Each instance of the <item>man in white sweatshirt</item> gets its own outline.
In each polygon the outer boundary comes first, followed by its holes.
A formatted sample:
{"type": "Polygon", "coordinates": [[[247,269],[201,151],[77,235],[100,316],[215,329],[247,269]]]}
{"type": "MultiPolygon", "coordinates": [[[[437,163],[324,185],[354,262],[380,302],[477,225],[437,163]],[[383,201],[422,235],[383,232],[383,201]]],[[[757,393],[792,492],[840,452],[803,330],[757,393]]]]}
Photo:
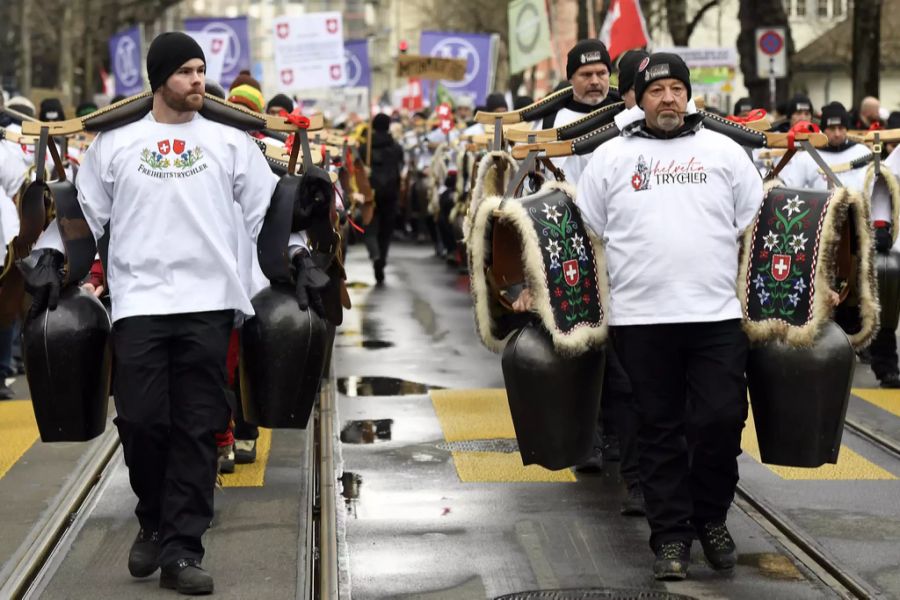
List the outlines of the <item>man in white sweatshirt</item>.
{"type": "Polygon", "coordinates": [[[762,180],[742,148],[723,135],[701,128],[701,116],[686,114],[691,91],[688,67],[678,55],[658,52],[640,62],[635,81],[635,96],[646,117],[625,127],[621,136],[598,148],[578,183],[577,200],[585,223],[602,239],[606,249],[611,291],[609,316],[614,346],[631,382],[634,400],[641,420],[638,434],[639,470],[651,531],[650,544],[657,557],[652,570],[658,579],[682,579],[687,576],[692,538],[698,537],[709,562],[716,569],[732,569],[736,559],[735,545],[724,523],[738,479],[737,458],[748,407],[744,373],[748,344],[740,323],[742,313],[736,292],[738,237],[753,221],[763,199],[762,180]],[[690,443],[685,433],[690,425],[690,443]]]}
{"type": "MultiPolygon", "coordinates": [[[[832,166],[849,164],[856,160],[863,160],[872,157],[872,151],[864,144],[854,142],[848,138],[848,130],[850,123],[850,116],[845,107],[839,102],[833,102],[822,107],[820,127],[828,139],[828,144],[819,150],[820,155],[827,165],[832,166]]],[[[794,157],[782,172],[781,178],[788,187],[822,190],[826,190],[830,187],[828,178],[813,158],[807,153],[803,152],[794,157]]],[[[842,185],[852,190],[862,193],[868,162],[836,174],[842,185]]]]}
{"type": "MultiPolygon", "coordinates": [[[[102,237],[105,224],[110,226],[108,277],[112,306],[116,418],[131,485],[139,501],[135,511],[141,528],[129,554],[129,570],[134,577],[147,577],[162,567],[160,586],[188,594],[212,593],[214,579],[199,566],[205,551],[200,539],[212,520],[217,455],[214,434],[225,430],[229,414],[224,392],[226,353],[236,311],[252,316],[253,309],[238,268],[237,228],[244,227],[253,242],[258,238],[277,180],[251,137],[243,131],[206,119],[198,113],[204,102],[205,57],[199,45],[186,34],[170,32],[154,38],[147,55],[147,70],[153,95],[152,111],[138,121],[99,134],[86,153],[76,182],[81,209],[96,239],[102,237]]],[[[44,237],[37,244],[36,260],[22,267],[37,308],[54,308],[63,256],[44,237]]],[[[309,267],[301,251],[294,257],[297,270],[309,267]]]]}

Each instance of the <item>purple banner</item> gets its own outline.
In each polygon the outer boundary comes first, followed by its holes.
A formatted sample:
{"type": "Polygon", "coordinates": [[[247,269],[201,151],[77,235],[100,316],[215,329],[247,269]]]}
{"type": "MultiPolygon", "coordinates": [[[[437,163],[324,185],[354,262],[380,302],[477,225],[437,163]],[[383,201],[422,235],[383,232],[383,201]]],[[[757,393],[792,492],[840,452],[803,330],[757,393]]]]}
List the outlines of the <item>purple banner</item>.
{"type": "Polygon", "coordinates": [[[231,83],[237,76],[241,70],[251,70],[250,42],[248,24],[248,18],[244,16],[235,18],[197,18],[185,19],[184,28],[186,32],[200,32],[225,33],[229,36],[228,52],[225,60],[220,84],[227,90],[231,83]]]}
{"type": "Polygon", "coordinates": [[[369,59],[368,40],[363,39],[361,40],[348,40],[344,42],[344,50],[346,67],[347,81],[346,87],[369,87],[371,83],[371,73],[369,59]]]}
{"type": "MultiPolygon", "coordinates": [[[[467,96],[472,97],[476,105],[482,105],[490,91],[492,68],[492,43],[490,34],[476,34],[468,33],[423,31],[420,40],[420,55],[427,56],[467,59],[467,71],[463,81],[442,81],[441,83],[454,97],[467,96]]],[[[423,81],[427,99],[431,96],[429,82],[423,81]]]]}
{"type": "Polygon", "coordinates": [[[110,68],[115,80],[115,94],[120,94],[126,96],[131,96],[142,92],[144,88],[144,82],[142,74],[142,51],[140,28],[136,26],[116,34],[110,38],[108,43],[109,51],[110,68]]]}

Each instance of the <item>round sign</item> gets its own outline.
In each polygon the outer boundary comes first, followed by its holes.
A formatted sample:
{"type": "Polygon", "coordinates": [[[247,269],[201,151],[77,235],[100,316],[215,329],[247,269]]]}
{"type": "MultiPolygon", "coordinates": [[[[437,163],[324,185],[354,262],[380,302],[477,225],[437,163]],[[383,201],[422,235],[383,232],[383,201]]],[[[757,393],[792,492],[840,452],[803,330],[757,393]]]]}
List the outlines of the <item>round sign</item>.
{"type": "Polygon", "coordinates": [[[540,38],[541,28],[541,16],[535,6],[531,4],[525,4],[521,9],[516,18],[516,32],[515,37],[518,45],[522,52],[531,52],[535,47],[540,38]]]}
{"type": "Polygon", "coordinates": [[[784,46],[784,41],[781,35],[775,31],[766,31],[760,38],[758,43],[761,51],[766,54],[771,56],[780,52],[784,46]]]}

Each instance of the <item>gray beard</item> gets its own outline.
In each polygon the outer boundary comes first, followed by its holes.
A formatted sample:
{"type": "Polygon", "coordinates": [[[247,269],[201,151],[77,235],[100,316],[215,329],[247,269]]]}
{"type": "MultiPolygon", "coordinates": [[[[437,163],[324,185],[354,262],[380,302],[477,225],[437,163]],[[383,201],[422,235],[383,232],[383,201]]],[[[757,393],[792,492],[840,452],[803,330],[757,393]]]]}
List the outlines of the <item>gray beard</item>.
{"type": "Polygon", "coordinates": [[[677,116],[664,115],[660,115],[657,119],[657,127],[661,130],[666,132],[670,132],[676,130],[680,125],[680,121],[677,116]]]}
{"type": "Polygon", "coordinates": [[[579,102],[591,106],[596,106],[600,104],[605,100],[605,96],[600,97],[596,98],[592,97],[583,98],[578,96],[573,93],[574,99],[579,102]]]}

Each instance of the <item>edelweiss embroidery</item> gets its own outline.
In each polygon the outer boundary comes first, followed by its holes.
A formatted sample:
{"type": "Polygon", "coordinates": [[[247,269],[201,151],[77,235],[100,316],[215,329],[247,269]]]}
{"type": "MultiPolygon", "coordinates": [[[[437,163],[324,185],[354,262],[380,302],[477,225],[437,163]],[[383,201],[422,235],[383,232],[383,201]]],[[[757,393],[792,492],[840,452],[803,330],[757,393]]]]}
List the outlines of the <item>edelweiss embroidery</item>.
{"type": "Polygon", "coordinates": [[[186,140],[177,139],[171,140],[165,139],[157,142],[156,150],[145,148],[141,151],[141,160],[143,164],[139,165],[138,172],[157,178],[180,178],[192,176],[206,169],[207,165],[202,162],[205,156],[200,146],[195,146],[191,149],[187,149],[187,144],[186,140]],[[169,167],[174,167],[177,171],[172,171],[169,167]],[[172,154],[171,158],[166,156],[172,154]]]}

